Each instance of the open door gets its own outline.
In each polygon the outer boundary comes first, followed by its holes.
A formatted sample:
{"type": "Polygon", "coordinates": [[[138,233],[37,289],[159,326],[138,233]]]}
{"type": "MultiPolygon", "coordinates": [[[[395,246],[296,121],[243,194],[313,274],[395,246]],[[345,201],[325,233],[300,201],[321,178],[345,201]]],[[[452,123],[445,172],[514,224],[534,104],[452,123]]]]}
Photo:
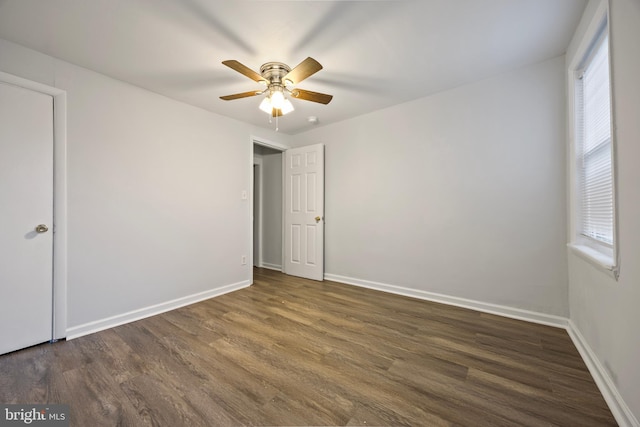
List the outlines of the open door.
{"type": "Polygon", "coordinates": [[[285,206],[284,221],[285,225],[284,238],[284,272],[290,275],[322,281],[324,277],[324,144],[318,144],[309,146],[286,150],[285,155],[285,206]]]}

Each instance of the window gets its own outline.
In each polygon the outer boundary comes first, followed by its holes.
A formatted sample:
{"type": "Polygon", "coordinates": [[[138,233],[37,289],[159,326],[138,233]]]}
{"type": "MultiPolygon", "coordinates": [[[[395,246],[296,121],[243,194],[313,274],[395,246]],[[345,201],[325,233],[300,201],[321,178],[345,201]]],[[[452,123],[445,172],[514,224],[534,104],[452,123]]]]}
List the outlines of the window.
{"type": "Polygon", "coordinates": [[[572,224],[573,234],[571,246],[591,261],[617,274],[616,249],[614,163],[612,129],[612,114],[609,56],[608,25],[605,12],[604,16],[590,36],[583,44],[584,48],[577,53],[578,60],[574,61],[577,66],[570,70],[573,81],[572,99],[573,111],[573,164],[571,169],[573,174],[572,196],[572,224]]]}
{"type": "Polygon", "coordinates": [[[613,211],[611,137],[609,66],[608,59],[607,39],[605,36],[598,44],[586,67],[577,78],[576,98],[577,110],[577,179],[581,218],[579,225],[581,234],[585,237],[592,239],[599,244],[611,247],[613,243],[613,211]]]}

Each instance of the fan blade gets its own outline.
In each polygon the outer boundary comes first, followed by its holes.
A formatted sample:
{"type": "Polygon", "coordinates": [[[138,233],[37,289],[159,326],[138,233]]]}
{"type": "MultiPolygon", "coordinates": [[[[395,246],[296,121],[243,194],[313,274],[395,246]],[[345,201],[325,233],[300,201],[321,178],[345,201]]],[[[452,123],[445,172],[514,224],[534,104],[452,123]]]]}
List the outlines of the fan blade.
{"type": "Polygon", "coordinates": [[[323,104],[328,104],[332,100],[333,96],[331,95],[316,92],[300,89],[294,89],[291,93],[294,98],[306,100],[323,104]]]}
{"type": "Polygon", "coordinates": [[[280,109],[273,108],[272,111],[272,117],[278,117],[283,115],[282,110],[280,109]]]}
{"type": "Polygon", "coordinates": [[[312,58],[308,57],[283,77],[282,81],[284,82],[287,80],[291,81],[295,85],[322,69],[322,65],[312,58]]]}
{"type": "Polygon", "coordinates": [[[248,97],[259,95],[264,92],[262,91],[248,91],[250,92],[245,92],[224,96],[219,97],[224,100],[233,100],[248,97]]]}
{"type": "Polygon", "coordinates": [[[221,63],[244,75],[257,82],[267,82],[260,74],[252,70],[246,66],[235,60],[226,60],[221,63]]]}

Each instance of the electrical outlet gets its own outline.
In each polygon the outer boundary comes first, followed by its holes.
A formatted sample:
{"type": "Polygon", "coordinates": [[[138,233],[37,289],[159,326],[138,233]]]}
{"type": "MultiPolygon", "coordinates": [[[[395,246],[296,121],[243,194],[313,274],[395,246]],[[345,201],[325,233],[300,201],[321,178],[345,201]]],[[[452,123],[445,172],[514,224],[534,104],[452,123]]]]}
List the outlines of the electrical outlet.
{"type": "Polygon", "coordinates": [[[247,263],[246,255],[242,255],[241,258],[241,265],[246,265],[247,263]]]}

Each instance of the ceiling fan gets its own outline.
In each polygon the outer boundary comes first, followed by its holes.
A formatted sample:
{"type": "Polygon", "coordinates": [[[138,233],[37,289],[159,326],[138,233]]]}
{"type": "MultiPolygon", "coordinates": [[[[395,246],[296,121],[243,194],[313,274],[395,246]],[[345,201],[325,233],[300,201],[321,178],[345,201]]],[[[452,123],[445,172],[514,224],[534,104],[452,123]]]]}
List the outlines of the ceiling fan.
{"type": "Polygon", "coordinates": [[[221,63],[259,83],[266,85],[265,89],[245,92],[219,97],[223,100],[231,100],[267,94],[261,103],[259,108],[275,117],[281,116],[295,110],[286,94],[293,98],[324,104],[328,104],[334,96],[321,93],[295,88],[297,84],[319,71],[324,67],[314,59],[309,57],[292,69],[284,63],[276,62],[267,62],[260,67],[260,74],[254,71],[236,60],[226,60],[221,63]]]}

